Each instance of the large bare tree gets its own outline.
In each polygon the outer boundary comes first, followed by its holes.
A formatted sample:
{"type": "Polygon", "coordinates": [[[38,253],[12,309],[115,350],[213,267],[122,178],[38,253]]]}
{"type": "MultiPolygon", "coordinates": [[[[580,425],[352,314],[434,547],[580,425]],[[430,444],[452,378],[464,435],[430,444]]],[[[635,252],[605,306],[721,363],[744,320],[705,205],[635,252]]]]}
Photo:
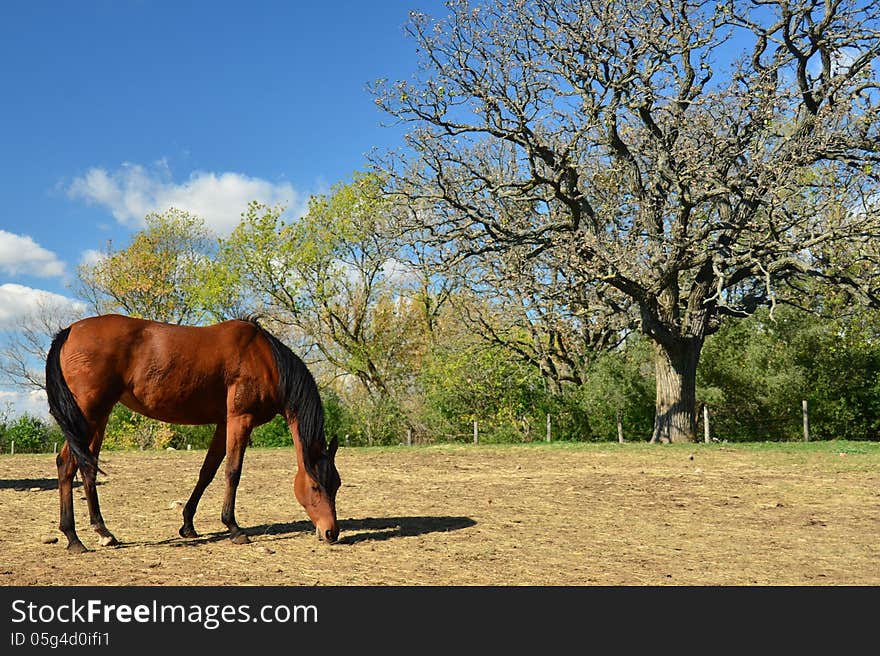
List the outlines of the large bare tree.
{"type": "Polygon", "coordinates": [[[407,27],[418,48],[420,68],[412,80],[376,86],[376,104],[409,127],[404,154],[382,160],[396,191],[409,200],[411,233],[458,258],[493,258],[514,250],[571,280],[571,299],[609,302],[621,312],[631,308],[641,330],[655,343],[657,391],[653,441],[695,440],[695,376],[702,345],[724,316],[742,317],[798,294],[799,284],[810,276],[875,304],[878,300],[880,93],[876,66],[880,52],[880,3],[849,0],[493,0],[477,7],[463,0],[449,3],[450,15],[439,22],[415,13],[407,27]]]}
{"type": "Polygon", "coordinates": [[[486,341],[504,349],[513,356],[536,368],[540,373],[549,392],[559,395],[567,385],[579,386],[585,383],[595,355],[603,350],[621,345],[634,326],[632,318],[623,306],[596,296],[601,287],[581,285],[577,276],[568,269],[556,265],[551,258],[532,256],[531,249],[511,247],[507,251],[483,258],[455,262],[451,257],[433,267],[438,276],[455,281],[459,291],[452,299],[452,305],[466,324],[486,341]]]}

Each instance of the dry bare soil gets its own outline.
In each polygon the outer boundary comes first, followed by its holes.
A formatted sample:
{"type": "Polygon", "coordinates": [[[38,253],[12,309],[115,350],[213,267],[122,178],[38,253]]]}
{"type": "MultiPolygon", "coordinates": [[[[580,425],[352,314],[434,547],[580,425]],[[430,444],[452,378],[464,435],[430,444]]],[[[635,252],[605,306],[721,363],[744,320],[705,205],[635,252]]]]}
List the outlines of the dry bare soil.
{"type": "Polygon", "coordinates": [[[64,537],[57,531],[58,507],[54,463],[52,455],[0,455],[0,585],[563,585],[880,585],[880,444],[834,443],[823,444],[735,445],[541,444],[515,446],[455,445],[390,448],[341,448],[336,460],[344,483],[338,495],[341,541],[331,546],[318,542],[309,521],[291,493],[295,463],[293,449],[252,449],[247,452],[238,496],[237,519],[251,533],[251,545],[234,545],[225,537],[219,518],[223,488],[222,470],[203,498],[195,524],[203,537],[186,541],[177,536],[182,506],[195,482],[204,452],[104,452],[98,490],[107,525],[124,544],[115,548],[100,548],[90,527],[81,487],[75,488],[74,501],[80,538],[94,551],[78,556],[66,554],[64,537]]]}

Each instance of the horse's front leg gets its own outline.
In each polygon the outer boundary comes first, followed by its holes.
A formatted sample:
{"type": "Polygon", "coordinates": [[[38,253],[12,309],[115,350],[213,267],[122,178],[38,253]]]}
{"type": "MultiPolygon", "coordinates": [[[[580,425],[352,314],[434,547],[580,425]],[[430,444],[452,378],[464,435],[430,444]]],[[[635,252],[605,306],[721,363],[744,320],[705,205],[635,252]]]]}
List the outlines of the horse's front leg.
{"type": "Polygon", "coordinates": [[[236,494],[241,472],[245,450],[253,427],[253,420],[251,416],[245,415],[236,417],[230,417],[227,422],[226,439],[226,492],[221,517],[222,522],[228,527],[232,541],[237,544],[245,544],[250,542],[248,537],[237,524],[234,511],[236,494]]]}
{"type": "Polygon", "coordinates": [[[193,520],[200,500],[205,490],[213,479],[225,455],[226,443],[226,423],[219,423],[216,428],[200,471],[198,480],[190,497],[183,509],[183,524],[179,531],[180,536],[187,538],[193,538],[198,537],[198,533],[194,530],[193,520]]]}

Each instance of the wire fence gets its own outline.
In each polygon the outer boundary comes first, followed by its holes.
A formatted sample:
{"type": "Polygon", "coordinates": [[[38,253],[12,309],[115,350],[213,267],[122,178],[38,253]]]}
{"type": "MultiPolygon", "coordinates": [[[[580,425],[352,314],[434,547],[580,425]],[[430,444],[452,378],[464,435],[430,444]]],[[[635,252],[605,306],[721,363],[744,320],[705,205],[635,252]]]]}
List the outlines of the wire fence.
{"type": "MultiPolygon", "coordinates": [[[[554,416],[548,412],[545,416],[543,431],[537,430],[533,431],[531,422],[523,422],[526,427],[518,432],[518,439],[511,439],[511,430],[500,431],[504,439],[499,439],[497,422],[481,422],[475,418],[471,423],[471,430],[464,432],[426,432],[417,434],[411,427],[396,444],[408,446],[419,444],[446,443],[471,443],[477,446],[481,443],[520,442],[551,442],[560,437],[554,434],[554,416]]],[[[698,411],[697,424],[697,438],[707,443],[721,441],[714,431],[711,408],[704,403],[698,411]]],[[[801,421],[800,425],[802,440],[808,443],[811,439],[810,410],[807,400],[802,400],[800,409],[801,421]]],[[[794,431],[792,417],[774,420],[766,420],[762,422],[768,433],[773,429],[785,428],[794,431]]],[[[622,412],[618,411],[616,417],[616,437],[619,444],[627,441],[624,417],[622,412]]],[[[0,441],[0,453],[16,454],[16,439],[0,441]]],[[[346,446],[356,446],[365,442],[363,435],[353,436],[347,433],[341,442],[346,446]]],[[[36,450],[30,442],[25,441],[25,445],[19,452],[48,452],[49,442],[45,441],[36,450]]],[[[51,441],[51,450],[54,455],[63,443],[57,438],[51,441]]],[[[365,445],[370,446],[385,442],[373,440],[368,435],[365,445]]],[[[193,445],[187,441],[185,448],[190,451],[193,445]]],[[[630,441],[644,441],[645,436],[640,439],[630,441]]]]}

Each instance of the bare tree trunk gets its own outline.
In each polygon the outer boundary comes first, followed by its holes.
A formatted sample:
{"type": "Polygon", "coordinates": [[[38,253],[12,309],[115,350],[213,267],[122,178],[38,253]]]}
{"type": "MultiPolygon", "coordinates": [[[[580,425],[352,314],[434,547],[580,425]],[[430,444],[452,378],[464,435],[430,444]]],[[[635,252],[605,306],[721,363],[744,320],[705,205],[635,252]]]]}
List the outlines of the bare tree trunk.
{"type": "Polygon", "coordinates": [[[671,346],[655,344],[656,398],[656,404],[654,428],[651,442],[695,442],[697,425],[696,408],[696,369],[703,340],[692,338],[675,341],[671,346]]]}

